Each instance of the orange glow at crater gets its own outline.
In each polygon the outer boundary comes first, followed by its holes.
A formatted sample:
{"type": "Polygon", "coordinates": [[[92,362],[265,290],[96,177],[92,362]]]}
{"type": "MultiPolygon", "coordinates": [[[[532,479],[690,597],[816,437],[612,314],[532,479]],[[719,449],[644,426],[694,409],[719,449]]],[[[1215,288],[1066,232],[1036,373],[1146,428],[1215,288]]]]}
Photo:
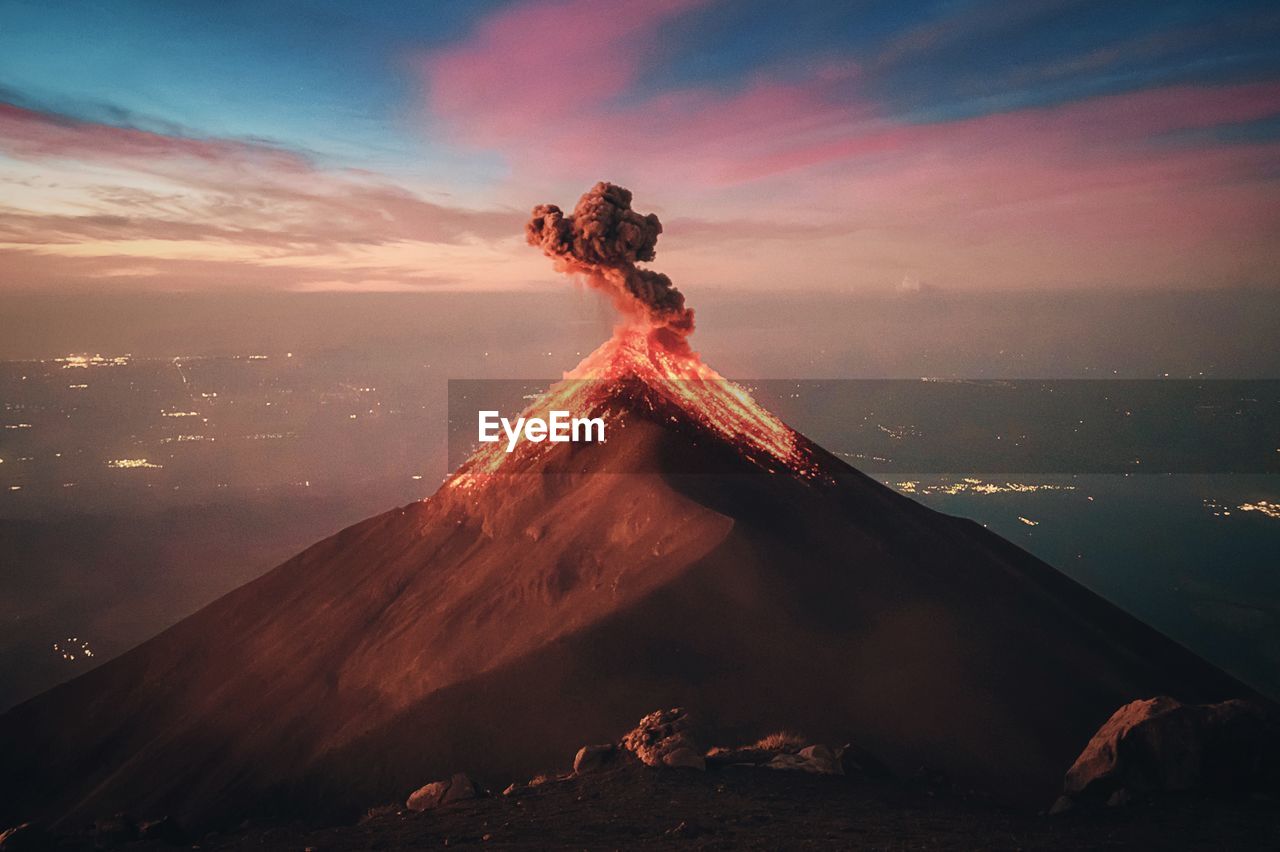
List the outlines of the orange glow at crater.
{"type": "MultiPolygon", "coordinates": [[[[550,410],[567,411],[578,417],[604,417],[607,438],[624,413],[610,402],[613,390],[636,381],[646,389],[645,401],[653,412],[670,405],[679,412],[668,415],[673,422],[685,419],[732,443],[757,464],[771,460],[802,476],[813,476],[813,463],[794,430],[756,402],[747,390],[721,376],[688,347],[687,341],[661,329],[633,326],[619,327],[612,338],[590,354],[523,411],[521,417],[545,417],[550,410]]],[[[529,442],[522,437],[510,454],[503,443],[486,444],[476,451],[449,481],[448,487],[470,489],[490,475],[515,470],[551,451],[550,442],[529,442]]]]}

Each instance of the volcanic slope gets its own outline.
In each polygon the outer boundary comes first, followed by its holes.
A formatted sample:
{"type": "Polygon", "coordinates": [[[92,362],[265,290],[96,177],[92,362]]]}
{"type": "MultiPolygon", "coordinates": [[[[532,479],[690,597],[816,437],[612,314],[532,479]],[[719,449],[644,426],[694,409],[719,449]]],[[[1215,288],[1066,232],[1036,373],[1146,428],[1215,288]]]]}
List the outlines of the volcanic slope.
{"type": "Polygon", "coordinates": [[[543,400],[607,417],[606,444],[522,444],[508,457],[492,445],[461,468],[431,498],[361,522],[323,541],[133,650],[0,716],[0,812],[6,821],[59,815],[69,822],[121,810],[205,825],[262,814],[335,814],[398,798],[425,781],[462,770],[494,786],[563,766],[579,744],[610,740],[650,709],[687,706],[724,742],[740,742],[783,727],[825,742],[855,741],[905,775],[924,765],[962,785],[1037,804],[1049,802],[1063,772],[1098,725],[1123,702],[1160,693],[1198,702],[1246,694],[1245,688],[1031,556],[973,523],[936,513],[872,481],[786,427],[691,356],[673,354],[649,336],[621,335],[589,358],[578,373],[543,400]]]}

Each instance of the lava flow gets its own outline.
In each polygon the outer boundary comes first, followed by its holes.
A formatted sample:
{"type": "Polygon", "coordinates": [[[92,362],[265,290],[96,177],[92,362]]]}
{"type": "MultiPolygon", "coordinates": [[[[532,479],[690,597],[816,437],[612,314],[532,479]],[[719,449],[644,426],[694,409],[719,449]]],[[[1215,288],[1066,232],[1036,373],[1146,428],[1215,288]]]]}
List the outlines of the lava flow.
{"type": "MultiPolygon", "coordinates": [[[[733,443],[747,456],[759,462],[761,456],[775,461],[803,477],[812,474],[812,463],[796,432],[754,400],[744,388],[723,378],[685,345],[669,347],[661,330],[623,326],[606,342],[525,409],[522,417],[544,417],[552,410],[566,411],[577,417],[604,417],[606,441],[612,430],[623,427],[624,410],[611,404],[614,389],[637,382],[646,390],[645,399],[651,411],[676,409],[669,419],[690,421],[733,443]]],[[[551,451],[553,443],[526,441],[523,436],[510,454],[502,443],[486,444],[473,455],[448,482],[451,488],[472,488],[490,475],[517,469],[551,451]]]]}

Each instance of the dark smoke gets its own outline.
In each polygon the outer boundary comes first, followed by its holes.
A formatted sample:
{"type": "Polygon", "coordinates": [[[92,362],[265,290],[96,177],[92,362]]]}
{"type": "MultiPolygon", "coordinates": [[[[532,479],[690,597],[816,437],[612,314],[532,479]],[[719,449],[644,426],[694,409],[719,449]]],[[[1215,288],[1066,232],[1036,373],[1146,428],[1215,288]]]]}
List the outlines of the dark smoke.
{"type": "Polygon", "coordinates": [[[641,215],[630,208],[632,196],[630,190],[605,182],[600,182],[580,198],[571,216],[566,216],[558,206],[546,204],[535,207],[526,228],[527,243],[537,247],[554,260],[561,271],[583,274],[594,287],[609,293],[618,309],[629,317],[640,318],[655,326],[667,328],[681,336],[687,336],[694,328],[694,312],[685,306],[685,298],[666,275],[637,267],[636,263],[654,260],[656,241],[663,228],[655,214],[641,215]]]}

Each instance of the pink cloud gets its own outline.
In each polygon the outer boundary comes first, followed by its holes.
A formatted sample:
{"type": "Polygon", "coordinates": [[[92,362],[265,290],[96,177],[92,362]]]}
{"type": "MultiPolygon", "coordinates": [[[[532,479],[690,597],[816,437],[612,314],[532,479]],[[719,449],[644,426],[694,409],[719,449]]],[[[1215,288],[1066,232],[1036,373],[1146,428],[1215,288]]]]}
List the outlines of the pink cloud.
{"type": "Polygon", "coordinates": [[[423,62],[432,114],[461,141],[503,153],[519,177],[535,175],[584,180],[608,173],[661,184],[731,185],[843,162],[854,168],[877,168],[892,160],[905,171],[936,158],[984,160],[996,153],[1014,166],[1026,162],[1070,164],[1182,159],[1152,141],[1163,134],[1255,120],[1280,113],[1280,85],[1273,83],[1219,87],[1171,87],[1096,98],[1044,109],[1026,109],[946,123],[905,123],[857,91],[858,67],[824,65],[800,78],[774,79],[761,75],[735,88],[694,88],[646,94],[637,90],[642,73],[661,60],[655,48],[661,28],[695,0],[634,4],[593,3],[586,0],[534,1],[498,10],[464,42],[429,56],[423,62]]]}
{"type": "MultiPolygon", "coordinates": [[[[729,180],[747,180],[786,171],[884,154],[912,157],[942,156],[949,158],[1000,155],[1008,161],[1031,160],[1042,162],[1124,161],[1160,162],[1177,147],[1154,144],[1157,137],[1177,131],[1206,129],[1221,125],[1249,122],[1280,114],[1280,85],[1270,83],[1227,87],[1175,87],[1109,96],[1049,108],[1027,109],[944,123],[907,125],[884,122],[813,144],[793,139],[770,156],[741,158],[724,173],[729,180]]],[[[1202,143],[1195,151],[1207,150],[1202,143]]]]}
{"type": "Polygon", "coordinates": [[[1092,159],[1160,156],[1150,143],[1161,134],[1257,120],[1280,113],[1280,85],[1269,83],[1223,87],[1173,87],[1107,96],[1045,109],[1027,109],[947,123],[908,124],[891,118],[878,103],[850,94],[858,79],[855,67],[817,73],[796,82],[757,78],[735,91],[697,88],[640,96],[631,90],[647,56],[645,39],[617,37],[631,27],[653,27],[667,8],[642,21],[613,22],[600,16],[600,37],[566,37],[561,4],[528,4],[495,15],[472,40],[425,61],[433,112],[463,141],[502,152],[519,172],[596,175],[619,168],[641,180],[734,184],[830,163],[997,150],[1018,158],[1092,159]],[[522,27],[540,35],[522,50],[514,47],[522,27]]]}
{"type": "Polygon", "coordinates": [[[300,291],[333,290],[416,291],[465,289],[465,282],[424,270],[411,270],[400,267],[357,266],[329,269],[285,262],[266,266],[246,260],[210,260],[159,255],[142,259],[105,250],[102,254],[68,255],[25,247],[6,247],[0,237],[0,265],[15,284],[20,282],[24,289],[49,290],[155,289],[165,291],[251,290],[285,290],[300,291]]]}
{"type": "Polygon", "coordinates": [[[304,155],[262,144],[228,139],[196,139],[79,121],[0,103],[0,156],[0,180],[7,188],[0,206],[0,251],[5,257],[4,287],[101,286],[190,287],[264,285],[278,288],[351,286],[393,289],[448,286],[493,286],[494,280],[475,274],[487,251],[470,249],[519,234],[523,216],[512,211],[435,204],[373,173],[320,167],[304,155]]]}
{"type": "Polygon", "coordinates": [[[196,161],[219,165],[232,161],[280,173],[304,173],[311,170],[306,158],[281,149],[230,140],[189,138],[76,120],[0,102],[0,150],[13,157],[32,159],[55,158],[102,161],[108,159],[137,164],[153,162],[166,163],[177,160],[196,161]]]}
{"type": "Polygon", "coordinates": [[[104,187],[102,174],[86,175],[77,211],[0,208],[0,236],[20,242],[60,242],[87,239],[218,239],[264,245],[372,243],[405,240],[453,244],[474,237],[499,237],[519,232],[520,217],[513,213],[437,205],[370,173],[319,168],[304,155],[262,144],[223,139],[197,139],[68,119],[0,103],[0,154],[28,164],[21,173],[38,176],[51,167],[76,172],[87,167],[106,167],[122,185],[104,187]]]}
{"type": "MultiPolygon", "coordinates": [[[[495,14],[476,37],[424,62],[434,113],[461,141],[501,153],[512,169],[509,188],[547,187],[562,192],[604,177],[633,186],[640,202],[699,218],[697,237],[669,227],[660,267],[723,285],[798,274],[815,287],[871,279],[894,280],[894,269],[918,269],[934,281],[966,286],[1050,284],[1264,282],[1276,276],[1280,215],[1272,184],[1280,143],[1215,140],[1213,129],[1280,116],[1280,83],[1166,87],[945,122],[906,122],[860,92],[856,64],[783,77],[760,75],[739,84],[644,93],[638,83],[654,58],[651,19],[625,39],[611,32],[580,44],[555,29],[557,4],[527,4],[495,14]],[[513,33],[534,18],[550,26],[548,43],[508,63],[505,43],[492,33],[513,33]],[[478,92],[501,78],[513,98],[462,97],[443,102],[439,87],[451,79],[457,92],[478,92]],[[747,255],[741,234],[765,249],[747,255]],[[602,45],[598,77],[589,73],[602,45]]],[[[547,200],[572,203],[572,195],[547,200]]]]}
{"type": "Polygon", "coordinates": [[[431,55],[424,64],[432,110],[468,141],[488,145],[507,142],[524,129],[568,119],[625,91],[635,80],[650,41],[665,22],[706,0],[652,0],[642,3],[603,3],[598,0],[562,0],[519,4],[486,19],[468,41],[431,55]]]}

